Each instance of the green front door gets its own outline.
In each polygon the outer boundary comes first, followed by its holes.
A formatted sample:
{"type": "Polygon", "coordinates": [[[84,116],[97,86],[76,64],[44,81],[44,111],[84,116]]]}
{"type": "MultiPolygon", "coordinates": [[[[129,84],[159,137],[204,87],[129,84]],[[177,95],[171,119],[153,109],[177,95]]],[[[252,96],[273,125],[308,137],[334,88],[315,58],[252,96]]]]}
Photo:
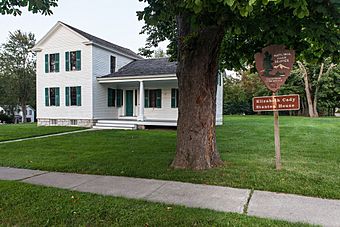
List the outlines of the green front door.
{"type": "Polygon", "coordinates": [[[125,98],[126,102],[125,104],[126,108],[126,114],[124,115],[129,116],[133,116],[133,90],[126,90],[126,100],[125,98]]]}

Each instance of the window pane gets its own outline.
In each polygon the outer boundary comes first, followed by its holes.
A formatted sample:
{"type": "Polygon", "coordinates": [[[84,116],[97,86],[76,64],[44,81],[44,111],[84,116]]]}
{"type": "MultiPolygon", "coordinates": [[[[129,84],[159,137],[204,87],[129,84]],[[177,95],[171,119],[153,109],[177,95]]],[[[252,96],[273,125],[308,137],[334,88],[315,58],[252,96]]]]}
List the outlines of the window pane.
{"type": "Polygon", "coordinates": [[[50,88],[50,106],[55,106],[56,104],[56,97],[55,99],[56,94],[55,90],[57,89],[53,88],[50,88]]]}
{"type": "Polygon", "coordinates": [[[71,101],[71,106],[76,106],[77,104],[77,91],[76,87],[70,87],[71,101]]]}
{"type": "Polygon", "coordinates": [[[149,90],[149,107],[151,107],[155,108],[156,106],[156,97],[157,99],[156,94],[156,90],[149,90]]]}
{"type": "Polygon", "coordinates": [[[110,72],[113,73],[116,71],[116,57],[112,56],[111,55],[110,64],[110,72]]]}
{"type": "Polygon", "coordinates": [[[76,69],[76,51],[72,51],[74,52],[70,52],[70,69],[73,71],[77,70],[76,69]]]}
{"type": "Polygon", "coordinates": [[[55,72],[55,65],[56,61],[55,63],[56,58],[55,60],[55,54],[50,54],[50,72],[55,72]]]}

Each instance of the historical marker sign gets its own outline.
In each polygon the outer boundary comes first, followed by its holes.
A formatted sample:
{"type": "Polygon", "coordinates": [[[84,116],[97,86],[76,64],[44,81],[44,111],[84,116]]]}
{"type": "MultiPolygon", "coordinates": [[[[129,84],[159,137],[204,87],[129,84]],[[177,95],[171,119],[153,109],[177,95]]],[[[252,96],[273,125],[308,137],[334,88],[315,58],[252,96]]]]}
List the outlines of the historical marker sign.
{"type": "Polygon", "coordinates": [[[261,79],[270,91],[274,92],[278,91],[280,87],[284,84],[290,74],[292,68],[295,61],[295,51],[286,49],[284,45],[272,45],[262,49],[262,52],[255,54],[256,68],[260,75],[261,79]]]}
{"type": "Polygon", "coordinates": [[[254,97],[253,100],[253,110],[254,112],[267,111],[280,111],[295,110],[299,110],[300,108],[300,99],[299,95],[283,95],[281,96],[272,96],[254,97]]]}

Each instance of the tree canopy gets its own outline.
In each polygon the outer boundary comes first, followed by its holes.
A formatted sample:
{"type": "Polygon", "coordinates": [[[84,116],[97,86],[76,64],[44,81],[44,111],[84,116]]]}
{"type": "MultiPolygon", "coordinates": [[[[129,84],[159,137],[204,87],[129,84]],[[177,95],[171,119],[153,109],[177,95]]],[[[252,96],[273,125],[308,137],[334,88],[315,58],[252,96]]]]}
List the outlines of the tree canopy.
{"type": "MultiPolygon", "coordinates": [[[[252,63],[254,54],[259,51],[265,46],[271,44],[283,44],[290,48],[294,48],[298,54],[300,58],[305,58],[309,60],[319,60],[330,56],[339,58],[339,42],[340,34],[338,26],[340,19],[339,13],[340,7],[340,2],[333,0],[312,0],[308,1],[276,0],[256,0],[246,1],[224,0],[195,0],[175,1],[165,0],[161,1],[151,0],[143,0],[149,3],[149,6],[145,8],[143,12],[138,12],[139,19],[144,19],[146,23],[142,31],[149,35],[146,47],[150,47],[166,39],[170,39],[169,52],[173,56],[173,60],[177,58],[177,32],[176,19],[179,14],[190,14],[190,22],[192,25],[191,37],[195,36],[195,33],[206,26],[213,25],[222,26],[225,32],[225,36],[221,46],[220,59],[220,68],[234,69],[238,69],[243,67],[252,63]]],[[[184,39],[190,40],[190,36],[184,39]]]]}
{"type": "Polygon", "coordinates": [[[8,111],[13,113],[13,108],[20,106],[24,114],[23,121],[25,121],[25,115],[26,105],[31,104],[29,105],[35,106],[35,76],[36,60],[35,53],[31,50],[35,44],[35,37],[33,33],[25,33],[19,30],[9,34],[9,38],[7,42],[1,45],[0,52],[0,90],[2,90],[2,94],[0,98],[0,106],[8,107],[8,111]]]}
{"type": "Polygon", "coordinates": [[[33,13],[40,13],[43,15],[51,15],[52,13],[51,7],[56,7],[57,5],[58,0],[1,0],[0,3],[0,12],[2,15],[9,14],[16,16],[22,14],[22,8],[26,8],[27,6],[28,11],[29,11],[33,13]]]}

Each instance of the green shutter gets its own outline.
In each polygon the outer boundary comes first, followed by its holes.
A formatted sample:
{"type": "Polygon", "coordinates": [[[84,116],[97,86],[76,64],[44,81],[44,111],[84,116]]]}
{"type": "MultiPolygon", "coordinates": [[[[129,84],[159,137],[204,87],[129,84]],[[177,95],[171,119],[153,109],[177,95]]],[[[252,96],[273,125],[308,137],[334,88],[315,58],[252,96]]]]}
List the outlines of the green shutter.
{"type": "Polygon", "coordinates": [[[108,88],[108,106],[110,107],[114,106],[113,103],[113,92],[114,90],[110,88],[108,88]]]}
{"type": "Polygon", "coordinates": [[[55,88],[55,104],[56,106],[60,106],[60,88],[55,88]]]}
{"type": "Polygon", "coordinates": [[[70,53],[69,52],[65,52],[65,69],[66,71],[70,71],[70,53]]]}
{"type": "Polygon", "coordinates": [[[60,63],[59,59],[60,61],[60,56],[58,52],[56,55],[55,53],[55,72],[59,72],[60,70],[59,65],[60,67],[59,61],[60,63]]]}
{"type": "Polygon", "coordinates": [[[76,51],[76,70],[81,70],[81,51],[76,51]]]}
{"type": "Polygon", "coordinates": [[[144,93],[145,94],[144,97],[145,97],[144,100],[144,107],[147,108],[149,107],[149,90],[145,90],[144,93]]]}
{"type": "Polygon", "coordinates": [[[77,106],[81,106],[81,88],[79,85],[77,88],[76,86],[77,98],[77,106]]]}
{"type": "Polygon", "coordinates": [[[48,58],[49,58],[48,54],[45,54],[45,73],[48,73],[49,71],[49,67],[48,58]]]}
{"type": "Polygon", "coordinates": [[[171,89],[171,108],[176,108],[176,89],[171,89]]]}
{"type": "Polygon", "coordinates": [[[45,88],[45,106],[49,106],[49,88],[45,88]]]}
{"type": "Polygon", "coordinates": [[[123,103],[123,90],[118,89],[117,92],[117,107],[121,107],[123,103]]]}
{"type": "Polygon", "coordinates": [[[67,87],[65,89],[65,105],[68,106],[70,105],[70,89],[71,88],[67,87]]]}
{"type": "Polygon", "coordinates": [[[161,101],[162,99],[161,94],[161,92],[162,94],[161,89],[157,89],[159,90],[156,90],[156,108],[161,108],[161,101]]]}

